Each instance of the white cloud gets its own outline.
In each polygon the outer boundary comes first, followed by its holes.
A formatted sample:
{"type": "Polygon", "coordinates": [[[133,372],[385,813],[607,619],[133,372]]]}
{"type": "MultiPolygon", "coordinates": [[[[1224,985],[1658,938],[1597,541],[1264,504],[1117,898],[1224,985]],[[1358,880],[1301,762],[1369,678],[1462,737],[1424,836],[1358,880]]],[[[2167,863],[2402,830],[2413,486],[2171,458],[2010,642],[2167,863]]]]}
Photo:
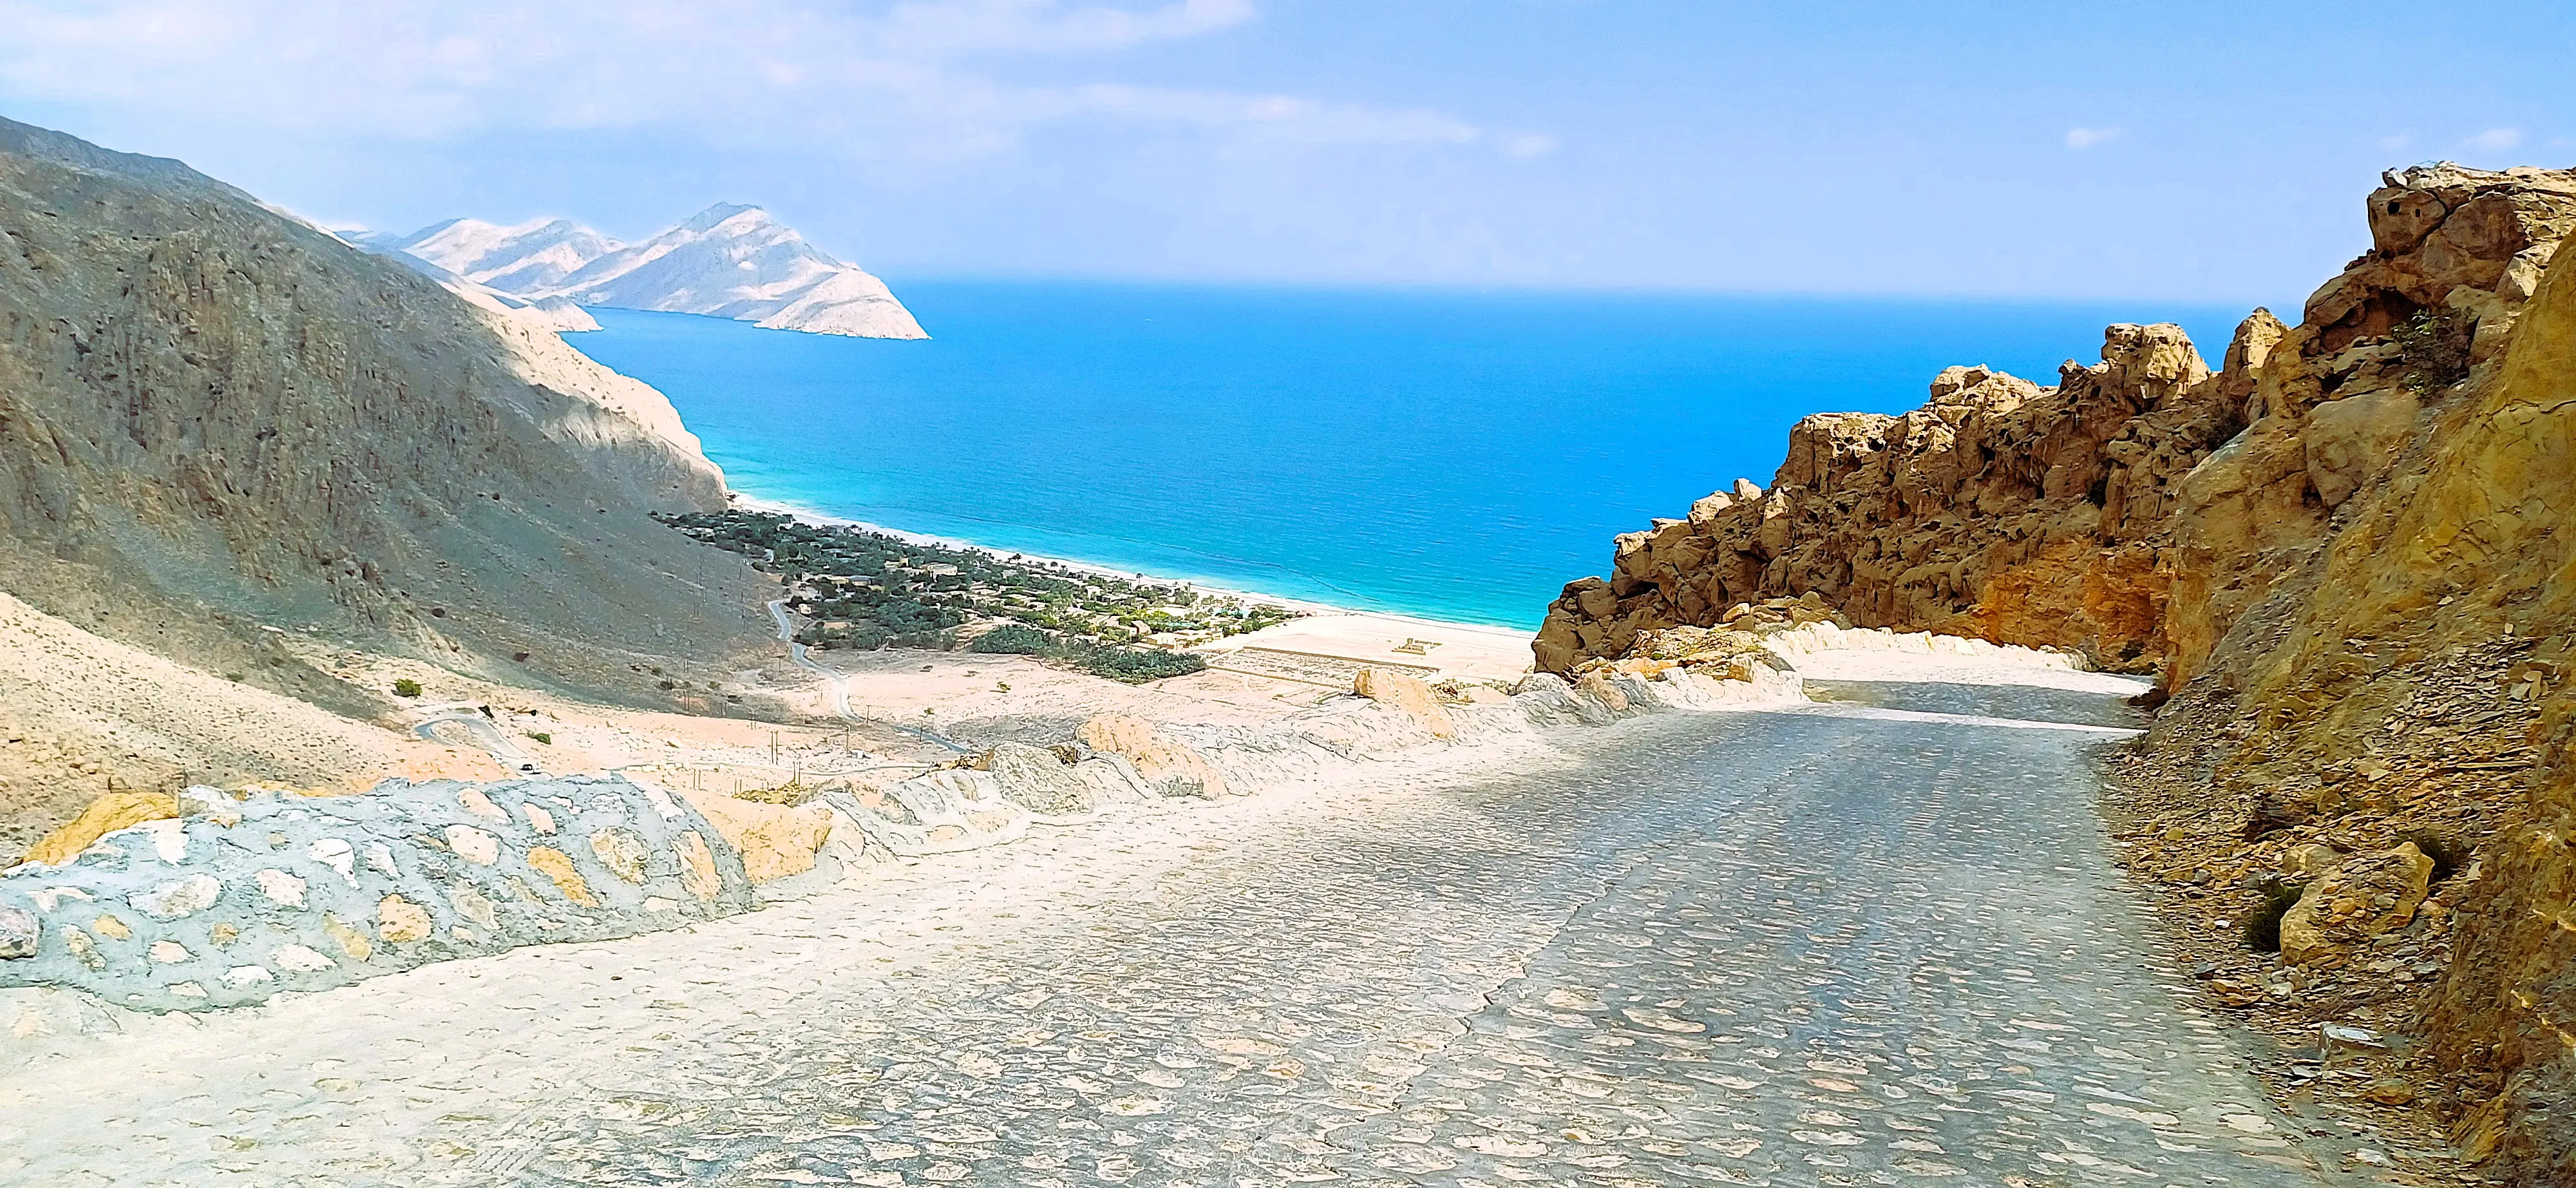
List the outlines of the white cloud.
{"type": "Polygon", "coordinates": [[[1086,121],[1176,126],[1292,143],[1491,145],[1513,154],[1525,138],[1493,135],[1449,115],[1286,96],[1103,83],[1022,85],[1004,77],[1013,61],[1042,55],[1064,60],[1210,35],[1256,19],[1252,0],[914,0],[864,7],[824,0],[723,4],[670,0],[563,0],[540,6],[501,0],[247,0],[219,6],[180,0],[0,0],[0,93],[310,134],[434,138],[493,130],[667,128],[737,147],[836,149],[869,158],[956,159],[1004,150],[1041,125],[1086,121]]]}
{"type": "Polygon", "coordinates": [[[2079,128],[2068,129],[2064,137],[2064,142],[2069,149],[2082,150],[2118,139],[2124,132],[2119,128],[2079,128]]]}
{"type": "Polygon", "coordinates": [[[2520,146],[2524,137],[2520,130],[2511,128],[2498,128],[2481,132],[2466,138],[2463,142],[2466,147],[2480,152],[2499,153],[2512,150],[2520,146]]]}

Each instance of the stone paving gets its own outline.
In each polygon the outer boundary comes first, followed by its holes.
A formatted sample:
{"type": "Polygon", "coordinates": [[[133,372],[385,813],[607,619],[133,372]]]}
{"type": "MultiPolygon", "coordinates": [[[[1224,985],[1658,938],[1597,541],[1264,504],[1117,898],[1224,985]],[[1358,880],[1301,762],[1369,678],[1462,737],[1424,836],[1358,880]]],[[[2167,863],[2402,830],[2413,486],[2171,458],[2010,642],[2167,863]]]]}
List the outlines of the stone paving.
{"type": "Polygon", "coordinates": [[[659,937],[532,950],[413,971],[204,1023],[142,1030],[0,1074],[0,1182],[13,1183],[1269,1185],[2003,1184],[2318,1184],[2222,1032],[2155,963],[2106,858],[2085,764],[2104,734],[1805,712],[1660,716],[1594,732],[1586,762],[1541,760],[1506,779],[1311,791],[1036,836],[1012,847],[926,862],[883,881],[659,937]]]}

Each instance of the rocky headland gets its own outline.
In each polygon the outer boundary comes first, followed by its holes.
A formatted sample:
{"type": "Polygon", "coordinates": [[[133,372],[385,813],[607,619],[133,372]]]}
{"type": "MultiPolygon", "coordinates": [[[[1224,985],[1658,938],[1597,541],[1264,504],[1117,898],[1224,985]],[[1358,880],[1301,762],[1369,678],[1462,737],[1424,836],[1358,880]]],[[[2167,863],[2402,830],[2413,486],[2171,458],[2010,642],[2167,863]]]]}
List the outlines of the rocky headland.
{"type": "MultiPolygon", "coordinates": [[[[501,297],[546,308],[597,306],[698,314],[752,322],[763,328],[872,338],[921,339],[929,336],[880,278],[822,252],[760,207],[719,203],[644,241],[628,245],[561,218],[505,227],[474,219],[451,219],[406,235],[360,233],[352,241],[425,265],[501,297]]],[[[561,329],[596,329],[594,323],[557,326],[561,329]]]]}
{"type": "Polygon", "coordinates": [[[2576,173],[2535,169],[2488,172],[2444,164],[2391,172],[2366,204],[2369,248],[2310,297],[2294,327],[2258,309],[2212,366],[2176,326],[2112,326],[2095,365],[2067,364],[2052,387],[1972,366],[1943,371],[1922,408],[1899,417],[1829,413],[1801,421],[1769,489],[1743,481],[1616,543],[1611,576],[1568,584],[1534,645],[1540,669],[1565,675],[1730,661],[1699,649],[1764,599],[1813,596],[1812,610],[1864,624],[2082,652],[2106,668],[2156,674],[2154,730],[2119,758],[2112,800],[2133,869],[2164,901],[2214,1000],[2335,1059],[2344,1043],[2363,1047],[2360,1072],[2310,1064],[2284,1074],[2283,1093],[2355,1097],[2391,1110],[2428,1102],[2468,1156],[2516,1183],[2557,1184],[2576,1176],[2576,982],[2569,920],[2576,909],[2576,770],[2567,648],[2576,613],[2568,515],[2576,500],[2576,254],[2560,250],[2576,220],[2576,173]]]}

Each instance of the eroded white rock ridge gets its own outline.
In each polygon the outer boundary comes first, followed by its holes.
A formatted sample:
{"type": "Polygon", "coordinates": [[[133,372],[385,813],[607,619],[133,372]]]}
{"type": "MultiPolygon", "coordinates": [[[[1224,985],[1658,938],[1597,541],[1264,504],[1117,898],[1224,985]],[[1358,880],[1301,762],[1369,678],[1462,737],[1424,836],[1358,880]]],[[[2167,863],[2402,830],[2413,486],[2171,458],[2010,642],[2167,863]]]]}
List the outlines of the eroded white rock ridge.
{"type": "Polygon", "coordinates": [[[701,314],[754,322],[764,328],[892,339],[926,339],[921,326],[878,277],[822,252],[759,207],[719,203],[643,242],[628,245],[561,218],[504,226],[473,219],[448,220],[406,236],[371,236],[369,246],[401,253],[471,283],[521,300],[701,314]]]}

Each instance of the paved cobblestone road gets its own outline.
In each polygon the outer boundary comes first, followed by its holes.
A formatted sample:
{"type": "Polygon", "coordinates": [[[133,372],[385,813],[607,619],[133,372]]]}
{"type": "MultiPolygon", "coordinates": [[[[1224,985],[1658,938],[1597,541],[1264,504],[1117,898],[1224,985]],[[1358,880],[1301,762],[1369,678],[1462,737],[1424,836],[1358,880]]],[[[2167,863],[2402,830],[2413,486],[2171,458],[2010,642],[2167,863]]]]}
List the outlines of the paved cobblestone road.
{"type": "Polygon", "coordinates": [[[2154,962],[2107,860],[2084,757],[2105,735],[1817,711],[1662,718],[1618,727],[1591,761],[1445,789],[1197,809],[1153,839],[1067,836],[669,936],[455,963],[268,1010],[253,1023],[151,1040],[0,1078],[0,1180],[22,1182],[601,1184],[1366,1185],[2006,1184],[2317,1184],[2219,1029],[2154,962]]]}

